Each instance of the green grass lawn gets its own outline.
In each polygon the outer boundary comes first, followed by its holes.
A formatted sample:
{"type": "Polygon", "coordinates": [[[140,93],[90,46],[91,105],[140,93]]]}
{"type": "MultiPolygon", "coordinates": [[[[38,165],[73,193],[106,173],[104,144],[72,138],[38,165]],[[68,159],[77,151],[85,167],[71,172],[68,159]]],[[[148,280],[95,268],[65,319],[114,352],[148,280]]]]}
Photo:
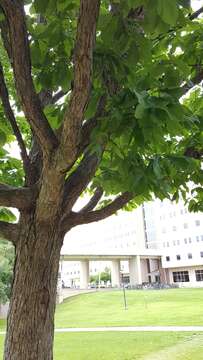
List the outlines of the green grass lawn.
{"type": "MultiPolygon", "coordinates": [[[[128,310],[124,310],[123,303],[122,291],[102,292],[85,294],[67,299],[63,304],[57,306],[55,321],[56,328],[63,327],[82,327],[103,326],[164,325],[203,325],[203,289],[171,289],[173,290],[150,291],[127,291],[128,310]]],[[[173,333],[169,332],[155,333],[150,332],[136,333],[121,332],[117,333],[113,332],[107,333],[59,333],[55,334],[54,360],[171,360],[202,360],[203,346],[203,333],[199,334],[189,333],[173,333]]],[[[3,336],[0,336],[0,358],[2,358],[3,340],[3,336]]],[[[0,321],[0,329],[4,328],[4,322],[0,321]]]]}
{"type": "Polygon", "coordinates": [[[126,293],[128,306],[128,310],[124,310],[123,303],[123,296],[122,291],[101,292],[85,294],[67,299],[65,302],[57,307],[55,322],[55,327],[81,327],[104,326],[132,326],[155,325],[203,325],[203,289],[172,289],[168,290],[158,290],[136,291],[128,290],[126,293]]]}
{"type": "Polygon", "coordinates": [[[0,318],[0,331],[3,329],[5,329],[5,322],[6,324],[5,320],[1,320],[0,318]]]}
{"type": "MultiPolygon", "coordinates": [[[[54,360],[202,360],[203,346],[203,335],[190,333],[185,334],[175,333],[122,333],[101,333],[72,333],[55,334],[54,360]]],[[[3,337],[0,335],[0,357],[2,360],[3,337]]]]}

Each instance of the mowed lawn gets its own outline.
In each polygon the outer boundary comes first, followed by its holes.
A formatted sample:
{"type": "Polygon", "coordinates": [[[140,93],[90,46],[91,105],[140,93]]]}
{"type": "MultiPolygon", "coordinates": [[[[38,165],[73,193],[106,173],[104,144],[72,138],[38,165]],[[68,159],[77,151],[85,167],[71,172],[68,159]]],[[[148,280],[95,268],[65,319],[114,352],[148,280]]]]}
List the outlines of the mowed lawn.
{"type": "MultiPolygon", "coordinates": [[[[62,304],[57,306],[55,326],[58,328],[71,327],[111,326],[174,325],[203,325],[203,289],[174,289],[155,291],[150,290],[144,291],[126,291],[127,299],[128,309],[124,311],[122,291],[108,291],[85,294],[73,297],[68,299],[62,304]]],[[[95,333],[55,333],[54,360],[173,360],[202,360],[203,348],[203,333],[141,332],[137,333],[119,332],[121,333],[110,332],[106,333],[99,332],[95,333]]],[[[0,334],[0,358],[2,358],[3,344],[4,337],[0,334]]],[[[4,322],[0,321],[0,329],[4,328],[4,322]]]]}
{"type": "Polygon", "coordinates": [[[85,294],[67,299],[64,303],[58,306],[56,311],[55,324],[56,328],[67,327],[84,327],[107,326],[120,326],[169,325],[203,325],[203,289],[170,289],[168,290],[149,290],[139,291],[127,290],[126,294],[128,309],[124,311],[123,300],[123,295],[122,291],[108,291],[85,294]]]}

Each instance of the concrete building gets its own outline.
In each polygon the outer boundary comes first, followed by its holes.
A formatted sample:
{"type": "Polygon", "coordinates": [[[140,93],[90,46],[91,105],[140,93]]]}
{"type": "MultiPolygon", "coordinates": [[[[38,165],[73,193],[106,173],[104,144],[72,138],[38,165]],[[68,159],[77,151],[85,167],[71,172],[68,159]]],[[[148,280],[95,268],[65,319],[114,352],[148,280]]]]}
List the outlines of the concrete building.
{"type": "Polygon", "coordinates": [[[144,211],[146,234],[147,238],[146,245],[148,249],[156,249],[160,251],[162,255],[162,267],[165,271],[167,279],[170,284],[175,283],[180,286],[203,287],[203,214],[199,212],[197,213],[189,213],[182,200],[177,204],[173,203],[168,200],[161,201],[156,199],[155,201],[144,205],[144,211]]]}
{"type": "Polygon", "coordinates": [[[159,251],[146,248],[146,238],[144,224],[143,210],[141,207],[131,212],[122,212],[98,223],[82,226],[74,229],[66,236],[61,254],[61,269],[62,279],[66,286],[84,288],[88,286],[90,275],[98,274],[107,267],[111,269],[111,282],[112,286],[119,286],[122,282],[122,276],[128,276],[131,286],[134,286],[151,281],[155,281],[159,279],[159,269],[161,265],[159,251]]]}
{"type": "Polygon", "coordinates": [[[203,286],[203,213],[189,213],[183,202],[176,204],[166,200],[163,201],[155,200],[131,212],[122,212],[103,221],[89,225],[84,225],[74,229],[68,234],[65,240],[61,255],[61,270],[62,278],[67,286],[84,288],[88,286],[89,280],[89,276],[100,273],[106,267],[111,268],[112,286],[119,286],[123,280],[121,278],[122,274],[129,282],[133,286],[145,283],[161,281],[165,283],[176,284],[180,286],[203,286]]]}

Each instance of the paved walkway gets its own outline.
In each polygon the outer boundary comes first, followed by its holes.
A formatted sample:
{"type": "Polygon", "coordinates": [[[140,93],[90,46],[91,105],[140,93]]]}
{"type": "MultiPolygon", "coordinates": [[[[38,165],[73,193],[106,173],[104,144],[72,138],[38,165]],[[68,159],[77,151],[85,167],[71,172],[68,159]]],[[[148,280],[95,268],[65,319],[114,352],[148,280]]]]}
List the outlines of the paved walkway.
{"type": "Polygon", "coordinates": [[[96,291],[96,289],[68,289],[66,288],[61,290],[63,297],[63,299],[65,299],[70,297],[79,295],[89,293],[91,293],[96,291]]]}
{"type": "MultiPolygon", "coordinates": [[[[84,328],[63,328],[55,329],[56,334],[57,333],[78,332],[203,332],[203,326],[135,326],[131,327],[104,327],[84,328]]],[[[5,335],[5,331],[0,331],[0,335],[5,335]]]]}

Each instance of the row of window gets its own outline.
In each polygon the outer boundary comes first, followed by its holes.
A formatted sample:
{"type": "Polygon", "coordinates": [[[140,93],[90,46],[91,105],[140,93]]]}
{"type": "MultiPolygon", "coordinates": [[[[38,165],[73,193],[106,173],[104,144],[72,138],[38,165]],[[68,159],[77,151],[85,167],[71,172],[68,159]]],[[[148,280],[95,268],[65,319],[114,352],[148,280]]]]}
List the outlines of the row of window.
{"type": "MultiPolygon", "coordinates": [[[[200,226],[200,220],[195,220],[195,224],[196,226],[200,226]]],[[[184,229],[188,229],[188,223],[184,223],[183,226],[184,229]]],[[[173,225],[175,226],[172,226],[172,231],[177,231],[177,226],[173,225]]],[[[166,233],[167,232],[166,228],[163,228],[162,231],[162,233],[166,233]]]]}
{"type": "MultiPolygon", "coordinates": [[[[73,275],[79,274],[80,274],[80,273],[79,269],[78,271],[75,271],[67,272],[67,275],[72,275],[75,274],[73,275]]],[[[91,268],[90,273],[95,272],[95,274],[98,270],[95,268],[93,271],[91,268]]]]}
{"type": "MultiPolygon", "coordinates": [[[[176,271],[178,272],[173,272],[173,281],[176,282],[189,282],[190,280],[189,276],[189,272],[187,271],[176,271]]],[[[203,269],[199,270],[195,270],[196,281],[203,281],[203,269]]]]}
{"type": "MultiPolygon", "coordinates": [[[[197,242],[203,241],[203,235],[199,236],[196,236],[193,240],[197,242]]],[[[192,238],[190,237],[186,238],[184,238],[184,244],[188,244],[192,243],[192,238]]],[[[181,244],[181,241],[179,240],[173,240],[172,244],[173,246],[177,246],[181,244]]],[[[170,242],[163,242],[163,247],[170,247],[170,242]]]]}
{"type": "MultiPolygon", "coordinates": [[[[188,253],[188,255],[187,253],[188,259],[192,259],[193,255],[192,257],[192,253],[188,253]]],[[[177,254],[179,255],[176,255],[176,260],[181,260],[181,255],[177,254]]],[[[166,261],[170,261],[170,256],[166,256],[166,261]]],[[[200,252],[200,257],[203,258],[203,251],[200,252]]]]}
{"type": "MultiPolygon", "coordinates": [[[[164,219],[163,220],[169,217],[172,218],[172,217],[176,217],[178,215],[176,211],[175,211],[165,214],[160,215],[160,220],[164,219]]],[[[181,209],[180,212],[181,215],[188,213],[188,211],[185,207],[185,209],[181,209]]]]}

